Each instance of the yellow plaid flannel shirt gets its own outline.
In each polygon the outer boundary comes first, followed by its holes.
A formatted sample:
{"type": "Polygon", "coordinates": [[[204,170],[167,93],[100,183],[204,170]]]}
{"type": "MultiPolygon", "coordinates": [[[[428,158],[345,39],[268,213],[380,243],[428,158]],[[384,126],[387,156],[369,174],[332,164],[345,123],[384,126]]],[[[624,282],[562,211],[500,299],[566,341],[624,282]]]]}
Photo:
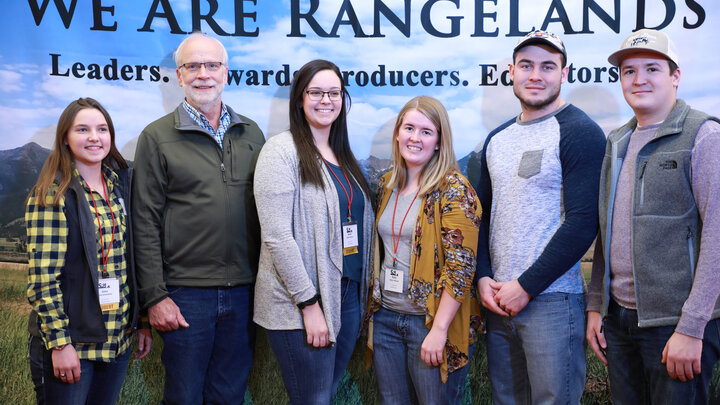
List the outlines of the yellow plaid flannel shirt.
{"type": "MultiPolygon", "coordinates": [[[[68,224],[64,211],[65,202],[62,198],[57,206],[52,206],[52,199],[57,189],[55,183],[48,194],[45,208],[39,206],[34,196],[29,199],[26,208],[25,218],[28,241],[29,267],[27,297],[33,308],[38,314],[38,325],[47,349],[72,343],[76,350],[80,359],[109,362],[122,354],[131,347],[131,334],[129,330],[130,312],[130,292],[127,280],[127,265],[125,252],[127,247],[127,218],[118,194],[113,191],[119,177],[109,168],[104,165],[103,170],[110,204],[104,199],[103,190],[93,190],[93,193],[75,168],[73,174],[82,186],[92,217],[96,218],[96,211],[92,201],[93,195],[102,227],[104,240],[104,251],[109,253],[107,264],[108,277],[120,279],[120,308],[112,311],[103,311],[104,322],[109,336],[105,343],[86,343],[72,342],[68,328],[68,318],[63,309],[63,299],[59,281],[60,276],[65,272],[65,256],[67,249],[68,224]],[[111,239],[113,222],[110,210],[115,214],[115,237],[111,247],[111,239]]],[[[98,264],[98,279],[102,279],[102,252],[100,238],[95,218],[93,225],[96,232],[98,264]]]]}

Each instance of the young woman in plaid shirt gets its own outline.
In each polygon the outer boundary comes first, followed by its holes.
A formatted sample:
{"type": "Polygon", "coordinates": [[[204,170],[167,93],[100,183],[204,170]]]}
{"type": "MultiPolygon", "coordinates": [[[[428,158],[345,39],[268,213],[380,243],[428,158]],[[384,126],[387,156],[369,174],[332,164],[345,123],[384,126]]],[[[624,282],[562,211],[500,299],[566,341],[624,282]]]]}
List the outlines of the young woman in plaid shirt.
{"type": "MultiPolygon", "coordinates": [[[[38,402],[70,404],[101,403],[116,403],[129,361],[132,334],[138,326],[138,308],[131,249],[130,192],[131,170],[115,146],[114,126],[106,110],[95,99],[81,98],[69,104],[58,121],[54,148],[43,167],[38,180],[28,198],[25,217],[28,240],[29,264],[27,297],[33,308],[29,325],[31,336],[29,346],[32,375],[38,402]]],[[[140,330],[137,358],[145,357],[151,346],[151,332],[147,327],[140,330]]]]}

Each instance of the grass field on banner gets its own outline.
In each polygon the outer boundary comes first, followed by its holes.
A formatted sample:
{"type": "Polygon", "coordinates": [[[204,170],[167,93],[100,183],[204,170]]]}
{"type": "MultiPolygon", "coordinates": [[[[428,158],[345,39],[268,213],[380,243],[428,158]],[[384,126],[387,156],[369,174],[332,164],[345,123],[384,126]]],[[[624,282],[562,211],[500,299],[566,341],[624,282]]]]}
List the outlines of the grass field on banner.
{"type": "MultiPolygon", "coordinates": [[[[25,298],[26,272],[21,266],[0,266],[0,382],[0,403],[10,403],[16,405],[34,404],[34,396],[27,358],[27,317],[29,306],[25,298]]],[[[141,361],[131,360],[119,403],[130,405],[157,404],[161,401],[164,376],[160,356],[163,341],[155,333],[152,351],[149,356],[141,361]]],[[[288,404],[288,399],[284,389],[277,365],[264,334],[258,332],[254,363],[249,382],[249,391],[245,398],[256,404],[288,404]]],[[[335,400],[334,404],[379,404],[379,399],[373,369],[365,370],[363,342],[359,342],[335,400]]],[[[483,335],[473,354],[464,399],[465,404],[491,404],[485,350],[485,340],[483,335]]],[[[606,368],[588,351],[587,380],[582,402],[586,404],[610,404],[606,368]]],[[[717,367],[714,382],[715,392],[719,377],[717,367]]]]}

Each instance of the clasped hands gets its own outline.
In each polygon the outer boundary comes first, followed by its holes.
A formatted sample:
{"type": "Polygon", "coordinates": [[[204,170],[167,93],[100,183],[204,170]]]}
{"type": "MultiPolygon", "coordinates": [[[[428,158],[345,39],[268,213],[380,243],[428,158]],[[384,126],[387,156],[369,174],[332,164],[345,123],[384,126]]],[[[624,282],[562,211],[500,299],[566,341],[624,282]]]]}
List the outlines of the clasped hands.
{"type": "Polygon", "coordinates": [[[516,280],[504,282],[498,282],[487,276],[481,278],[478,282],[478,290],[481,300],[482,305],[489,310],[501,316],[516,316],[529,302],[531,297],[516,280]]]}

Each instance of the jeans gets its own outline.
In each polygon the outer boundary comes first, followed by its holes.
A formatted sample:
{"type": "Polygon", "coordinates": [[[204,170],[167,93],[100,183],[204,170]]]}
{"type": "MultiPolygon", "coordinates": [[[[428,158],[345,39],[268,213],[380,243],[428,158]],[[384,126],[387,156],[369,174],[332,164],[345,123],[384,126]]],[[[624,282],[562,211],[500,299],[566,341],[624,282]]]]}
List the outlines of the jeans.
{"type": "Polygon", "coordinates": [[[266,334],[279,366],[285,387],[290,399],[290,403],[294,405],[305,404],[330,404],[332,398],[350,360],[359,334],[361,319],[358,283],[347,279],[342,279],[341,292],[342,296],[341,319],[341,327],[336,338],[335,344],[329,347],[317,348],[307,344],[307,336],[304,330],[266,330],[266,334]]]}
{"type": "Polygon", "coordinates": [[[159,332],[165,342],[161,358],[165,369],[165,382],[163,403],[168,404],[243,404],[248,377],[252,365],[255,331],[252,321],[253,289],[249,284],[230,288],[206,288],[168,287],[170,297],[179,308],[183,316],[190,326],[169,332],[159,332]]]}
{"type": "Polygon", "coordinates": [[[66,383],[54,377],[54,370],[52,360],[52,350],[45,350],[43,340],[39,337],[31,336],[29,340],[29,350],[32,380],[35,384],[36,398],[39,404],[77,405],[90,404],[114,404],[117,400],[124,381],[131,352],[131,348],[113,361],[107,362],[80,359],[81,373],[79,381],[73,384],[66,383]]]}
{"type": "Polygon", "coordinates": [[[578,404],[585,386],[585,324],[584,299],[582,294],[548,293],[539,295],[530,301],[526,307],[513,317],[506,317],[487,311],[487,349],[489,372],[494,404],[578,404]]]}
{"type": "Polygon", "coordinates": [[[707,404],[709,400],[709,388],[714,366],[720,355],[720,319],[710,320],[706,326],[704,334],[701,358],[701,374],[695,374],[695,378],[686,382],[672,379],[669,375],[665,364],[661,363],[663,349],[675,329],[675,325],[643,328],[638,327],[637,311],[624,308],[611,299],[608,313],[603,322],[604,333],[607,343],[608,370],[612,397],[615,404],[707,404]]]}
{"type": "Polygon", "coordinates": [[[382,404],[459,404],[462,399],[462,389],[469,369],[467,365],[449,374],[446,383],[442,383],[439,366],[435,367],[426,365],[421,358],[421,346],[429,331],[425,324],[425,315],[408,315],[381,308],[373,316],[374,329],[373,334],[373,360],[382,404]]]}

